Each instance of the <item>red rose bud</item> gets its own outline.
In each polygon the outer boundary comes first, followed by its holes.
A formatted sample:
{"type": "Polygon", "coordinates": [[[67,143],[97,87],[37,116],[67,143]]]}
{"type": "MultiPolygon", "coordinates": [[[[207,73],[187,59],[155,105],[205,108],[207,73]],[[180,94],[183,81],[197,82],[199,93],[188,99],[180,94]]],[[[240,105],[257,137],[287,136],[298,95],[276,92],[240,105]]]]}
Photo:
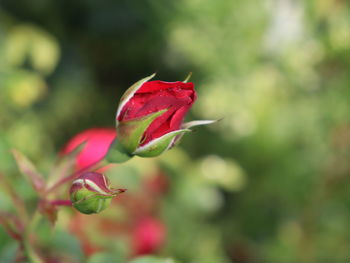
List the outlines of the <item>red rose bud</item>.
{"type": "MultiPolygon", "coordinates": [[[[144,157],[152,157],[157,156],[169,149],[180,139],[183,134],[190,131],[183,122],[184,117],[196,99],[196,94],[193,83],[184,81],[171,82],[155,81],[149,81],[155,74],[141,80],[128,89],[122,97],[118,108],[116,118],[118,139],[124,150],[130,155],[136,155],[144,157]]],[[[199,121],[191,126],[211,123],[212,121],[204,121],[204,123],[199,121]]]]}
{"type": "Polygon", "coordinates": [[[72,185],[70,189],[70,199],[73,205],[76,209],[82,213],[87,214],[98,213],[105,209],[110,203],[113,197],[117,195],[126,191],[126,189],[114,189],[110,188],[108,178],[102,174],[94,172],[86,172],[73,181],[72,185]]]}
{"type": "Polygon", "coordinates": [[[81,150],[76,157],[76,168],[81,169],[85,168],[97,163],[103,159],[107,153],[110,146],[116,136],[116,131],[112,128],[93,128],[84,131],[76,135],[67,143],[62,152],[64,154],[68,154],[74,150],[80,145],[85,142],[85,144],[81,150]]]}

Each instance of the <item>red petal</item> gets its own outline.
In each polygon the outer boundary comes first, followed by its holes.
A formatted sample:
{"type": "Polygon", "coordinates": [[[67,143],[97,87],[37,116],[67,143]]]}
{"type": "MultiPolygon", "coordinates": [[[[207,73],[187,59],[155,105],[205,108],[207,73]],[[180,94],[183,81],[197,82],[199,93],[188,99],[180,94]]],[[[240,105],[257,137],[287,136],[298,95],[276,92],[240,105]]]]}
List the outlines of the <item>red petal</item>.
{"type": "Polygon", "coordinates": [[[196,93],[194,89],[193,83],[175,82],[151,81],[143,84],[139,90],[134,95],[126,104],[120,114],[118,120],[121,121],[125,121],[139,118],[164,109],[168,109],[169,110],[154,120],[152,124],[148,128],[145,133],[142,141],[142,145],[146,144],[150,141],[170,132],[180,129],[183,120],[186,114],[196,99],[196,93]]]}
{"type": "Polygon", "coordinates": [[[144,83],[141,87],[136,93],[145,93],[154,92],[162,90],[167,90],[170,88],[176,88],[193,90],[194,89],[194,85],[192,82],[186,83],[178,81],[176,82],[166,82],[157,80],[155,81],[151,81],[144,83]]]}
{"type": "Polygon", "coordinates": [[[86,144],[80,153],[78,154],[76,162],[77,162],[77,169],[81,169],[89,166],[102,160],[107,153],[110,146],[116,136],[116,130],[112,128],[93,128],[84,131],[78,134],[71,139],[64,148],[62,152],[64,155],[72,151],[81,144],[86,141],[86,144]]]}

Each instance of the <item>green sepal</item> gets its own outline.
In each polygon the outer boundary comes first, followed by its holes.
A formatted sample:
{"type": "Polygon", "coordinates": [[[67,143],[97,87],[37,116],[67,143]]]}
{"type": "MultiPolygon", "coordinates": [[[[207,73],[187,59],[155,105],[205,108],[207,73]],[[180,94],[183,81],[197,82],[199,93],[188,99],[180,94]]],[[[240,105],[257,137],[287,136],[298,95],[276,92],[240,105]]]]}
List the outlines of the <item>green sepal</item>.
{"type": "Polygon", "coordinates": [[[134,84],[129,88],[128,88],[122,96],[120,100],[120,101],[116,116],[116,124],[118,127],[118,119],[119,115],[126,104],[133,96],[136,92],[144,83],[153,78],[156,74],[155,73],[151,75],[140,80],[134,84]]]}
{"type": "Polygon", "coordinates": [[[188,129],[180,129],[182,130],[178,130],[171,132],[170,132],[164,135],[163,136],[153,140],[147,144],[143,146],[138,147],[134,152],[133,154],[136,155],[143,157],[154,157],[158,156],[170,148],[172,144],[175,137],[181,134],[183,134],[192,131],[188,129]]]}
{"type": "Polygon", "coordinates": [[[158,117],[169,109],[163,109],[163,110],[147,115],[143,117],[137,118],[130,120],[121,122],[117,125],[117,129],[118,139],[120,143],[124,149],[126,153],[132,154],[137,148],[141,142],[143,135],[152,122],[158,117]]]}
{"type": "MultiPolygon", "coordinates": [[[[195,120],[197,121],[192,121],[185,123],[182,124],[181,128],[184,129],[188,129],[196,126],[207,125],[217,122],[219,120],[195,120]]],[[[179,143],[182,138],[183,134],[180,134],[174,139],[173,146],[175,146],[179,143]]]]}
{"type": "Polygon", "coordinates": [[[109,163],[122,163],[127,161],[131,158],[134,157],[128,153],[127,152],[123,146],[119,141],[118,138],[116,138],[111,145],[106,156],[105,156],[104,160],[108,162],[109,163]]]}
{"type": "Polygon", "coordinates": [[[188,82],[190,79],[192,75],[192,72],[189,72],[184,81],[182,82],[187,83],[188,83],[188,82]]]}
{"type": "Polygon", "coordinates": [[[185,123],[183,123],[181,127],[184,129],[186,129],[197,126],[204,125],[208,125],[216,122],[219,120],[194,120],[196,121],[192,121],[185,123]]]}
{"type": "Polygon", "coordinates": [[[108,207],[113,197],[113,196],[102,195],[97,193],[92,193],[90,190],[86,189],[80,189],[80,190],[73,194],[71,196],[72,205],[80,212],[86,214],[98,213],[102,211],[108,207]]]}

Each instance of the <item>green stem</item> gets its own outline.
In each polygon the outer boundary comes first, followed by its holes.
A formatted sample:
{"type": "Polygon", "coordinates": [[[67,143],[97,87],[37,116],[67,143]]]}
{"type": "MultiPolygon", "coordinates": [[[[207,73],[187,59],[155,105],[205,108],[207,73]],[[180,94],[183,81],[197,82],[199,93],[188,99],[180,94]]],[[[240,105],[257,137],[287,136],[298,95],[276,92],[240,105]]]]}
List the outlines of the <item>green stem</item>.
{"type": "Polygon", "coordinates": [[[30,240],[30,234],[34,232],[37,225],[41,218],[41,214],[39,213],[38,208],[37,208],[32,217],[26,228],[24,235],[24,239],[23,240],[25,252],[27,256],[32,263],[44,263],[44,262],[39,256],[33,247],[30,240]]]}

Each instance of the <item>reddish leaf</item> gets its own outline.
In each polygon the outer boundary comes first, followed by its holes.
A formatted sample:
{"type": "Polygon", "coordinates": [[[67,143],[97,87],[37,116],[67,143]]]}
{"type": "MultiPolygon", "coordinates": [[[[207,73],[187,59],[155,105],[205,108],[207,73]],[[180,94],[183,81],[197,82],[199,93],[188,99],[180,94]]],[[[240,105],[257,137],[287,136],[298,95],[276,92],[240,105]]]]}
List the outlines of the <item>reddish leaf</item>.
{"type": "Polygon", "coordinates": [[[21,172],[30,182],[35,190],[40,194],[42,193],[45,187],[45,181],[42,176],[37,170],[33,164],[21,153],[15,150],[12,150],[13,155],[21,172]]]}
{"type": "Polygon", "coordinates": [[[21,234],[23,231],[23,227],[22,225],[16,216],[9,213],[0,212],[0,223],[12,238],[16,240],[21,241],[22,240],[22,236],[21,234]]]}

